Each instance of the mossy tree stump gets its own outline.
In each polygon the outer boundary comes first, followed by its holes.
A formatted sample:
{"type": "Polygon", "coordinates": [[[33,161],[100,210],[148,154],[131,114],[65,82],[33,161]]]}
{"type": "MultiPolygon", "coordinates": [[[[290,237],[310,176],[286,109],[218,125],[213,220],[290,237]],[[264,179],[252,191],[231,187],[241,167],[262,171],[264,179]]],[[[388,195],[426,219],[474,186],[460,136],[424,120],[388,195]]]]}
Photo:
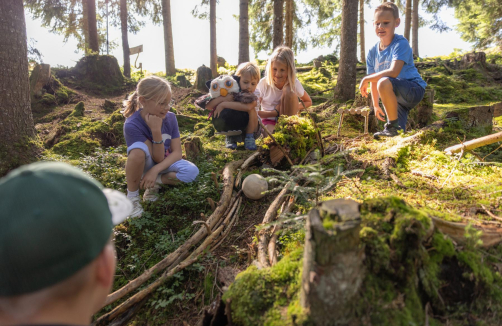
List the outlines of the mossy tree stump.
{"type": "Polygon", "coordinates": [[[98,90],[107,93],[113,92],[123,88],[125,80],[123,76],[116,58],[109,55],[91,55],[81,58],[73,69],[72,67],[72,74],[76,76],[82,85],[83,87],[94,90],[98,90]]]}
{"type": "Polygon", "coordinates": [[[196,76],[194,87],[198,90],[205,93],[209,92],[209,90],[206,86],[206,81],[213,79],[212,78],[212,70],[204,65],[203,65],[197,69],[196,76]]]}
{"type": "Polygon", "coordinates": [[[444,119],[451,121],[459,121],[464,129],[470,130],[474,129],[479,131],[484,134],[489,134],[492,132],[494,112],[494,106],[475,106],[477,107],[463,108],[452,111],[446,113],[444,119]]]}
{"type": "Polygon", "coordinates": [[[428,125],[432,122],[432,118],[434,97],[435,91],[431,88],[426,88],[424,96],[421,102],[410,112],[409,121],[411,128],[420,128],[424,127],[428,125]]]}
{"type": "Polygon", "coordinates": [[[49,64],[37,64],[34,68],[30,76],[30,93],[32,99],[35,95],[39,97],[42,96],[42,90],[43,86],[50,82],[51,74],[51,68],[49,64]]]}
{"type": "Polygon", "coordinates": [[[361,221],[358,203],[352,200],[334,199],[323,203],[319,210],[315,209],[310,211],[307,220],[307,232],[305,240],[303,270],[300,303],[309,315],[314,325],[341,325],[348,324],[353,317],[355,301],[364,277],[363,263],[364,255],[364,249],[360,244],[359,234],[361,221]]]}

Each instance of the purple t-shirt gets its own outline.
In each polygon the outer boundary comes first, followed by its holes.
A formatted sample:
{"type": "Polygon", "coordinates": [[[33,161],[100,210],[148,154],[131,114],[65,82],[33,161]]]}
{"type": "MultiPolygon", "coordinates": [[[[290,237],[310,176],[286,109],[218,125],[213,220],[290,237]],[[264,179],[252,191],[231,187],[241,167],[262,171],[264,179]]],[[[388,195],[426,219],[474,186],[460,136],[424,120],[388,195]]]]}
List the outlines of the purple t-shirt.
{"type": "MultiPolygon", "coordinates": [[[[151,130],[143,119],[140,114],[141,110],[139,110],[126,119],[124,126],[124,136],[128,147],[137,142],[141,142],[143,143],[147,140],[153,141],[151,130]]],[[[166,156],[170,153],[171,140],[174,139],[179,138],[180,136],[177,120],[175,114],[171,112],[167,112],[167,113],[163,120],[161,129],[162,137],[164,144],[166,156]]]]}

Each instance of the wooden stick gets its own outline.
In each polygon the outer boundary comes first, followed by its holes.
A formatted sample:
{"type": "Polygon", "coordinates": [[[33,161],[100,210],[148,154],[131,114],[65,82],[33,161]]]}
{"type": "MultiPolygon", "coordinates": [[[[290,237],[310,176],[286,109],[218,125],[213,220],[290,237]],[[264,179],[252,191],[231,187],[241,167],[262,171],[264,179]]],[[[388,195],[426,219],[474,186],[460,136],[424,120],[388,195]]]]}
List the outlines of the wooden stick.
{"type": "Polygon", "coordinates": [[[221,226],[210,235],[188,258],[171,270],[165,272],[157,279],[147,287],[130,298],[110,312],[100,317],[93,325],[106,325],[135,305],[143,300],[157,288],[175,274],[197,261],[199,257],[198,257],[221,232],[224,226],[221,226]]]}
{"type": "Polygon", "coordinates": [[[451,155],[454,153],[460,152],[462,150],[466,151],[470,150],[487,145],[497,142],[502,141],[502,132],[501,132],[475,139],[453,146],[449,147],[444,150],[446,154],[451,155]]]}
{"type": "MultiPolygon", "coordinates": [[[[277,211],[282,202],[285,198],[285,196],[289,189],[291,182],[288,182],[274,200],[269,207],[266,213],[262,222],[262,225],[265,225],[271,222],[275,219],[277,215],[277,211]]],[[[267,233],[265,229],[260,229],[258,236],[258,261],[262,267],[270,267],[269,260],[268,262],[267,255],[268,242],[267,239],[267,233]]]]}
{"type": "Polygon", "coordinates": [[[264,130],[267,134],[267,135],[271,137],[271,138],[278,147],[283,153],[287,159],[291,166],[293,163],[289,156],[285,150],[277,141],[267,128],[265,127],[260,119],[258,119],[258,121],[260,125],[264,130]]]}
{"type": "MultiPolygon", "coordinates": [[[[268,247],[268,253],[269,257],[270,265],[273,266],[277,263],[277,258],[276,245],[278,237],[279,237],[280,231],[282,227],[282,223],[278,223],[275,227],[272,233],[272,236],[269,242],[268,247]]],[[[291,197],[288,201],[287,206],[281,211],[280,215],[290,213],[293,208],[295,199],[295,197],[291,197]]]]}
{"type": "Polygon", "coordinates": [[[242,171],[246,170],[261,154],[261,153],[257,151],[247,158],[242,165],[235,179],[235,186],[237,189],[240,185],[242,177],[242,171]]]}
{"type": "Polygon", "coordinates": [[[307,113],[312,121],[315,129],[316,129],[316,136],[320,151],[321,151],[321,157],[324,157],[324,147],[322,141],[322,136],[321,132],[316,123],[316,122],[311,115],[309,111],[306,107],[304,103],[300,97],[298,97],[298,99],[302,105],[304,109],[307,113]]]}
{"type": "MultiPolygon", "coordinates": [[[[187,254],[190,248],[198,243],[207,235],[207,231],[205,227],[201,227],[196,233],[175,251],[171,253],[158,263],[130,282],[123,287],[108,295],[105,303],[101,308],[118,300],[136,289],[148,280],[153,275],[165,269],[178,261],[182,257],[186,257],[187,254]]],[[[233,174],[238,166],[239,167],[243,162],[243,160],[228,163],[225,167],[223,173],[223,193],[221,197],[221,203],[206,221],[210,228],[214,228],[215,224],[220,220],[230,203],[234,181],[233,174]]]]}
{"type": "Polygon", "coordinates": [[[431,175],[429,175],[417,170],[413,170],[410,172],[414,175],[420,176],[426,178],[438,181],[439,179],[438,177],[431,175]]]}

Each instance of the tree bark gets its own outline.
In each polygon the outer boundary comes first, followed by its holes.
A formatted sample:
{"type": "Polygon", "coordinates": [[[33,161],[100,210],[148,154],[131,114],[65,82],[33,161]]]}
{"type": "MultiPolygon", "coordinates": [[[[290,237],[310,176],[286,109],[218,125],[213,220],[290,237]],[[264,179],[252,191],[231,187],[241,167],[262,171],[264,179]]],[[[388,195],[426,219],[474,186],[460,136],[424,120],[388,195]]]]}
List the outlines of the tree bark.
{"type": "Polygon", "coordinates": [[[349,0],[343,0],[342,9],[341,45],[339,67],[337,83],[334,93],[335,99],[345,101],[355,98],[356,71],[357,57],[357,25],[358,3],[357,1],[349,0]]]}
{"type": "Polygon", "coordinates": [[[284,0],[274,0],[274,7],[273,11],[274,15],[273,22],[273,47],[274,49],[279,46],[283,44],[283,36],[284,14],[284,0]]]}
{"type": "Polygon", "coordinates": [[[176,74],[174,54],[173,39],[172,28],[171,15],[170,0],[162,0],[162,9],[163,21],[164,33],[165,51],[166,73],[167,76],[171,76],[176,74]]]}
{"type": "Polygon", "coordinates": [[[0,68],[0,120],[0,176],[21,164],[26,163],[35,156],[31,146],[26,146],[36,135],[31,108],[28,71],[27,48],[27,41],[24,8],[22,0],[2,0],[0,4],[0,43],[3,47],[0,51],[0,60],[2,64],[0,68]]]}
{"type": "Polygon", "coordinates": [[[413,0],[412,24],[412,46],[413,54],[415,57],[419,57],[418,44],[418,37],[419,19],[418,10],[419,0],[413,0]]]}
{"type": "Polygon", "coordinates": [[[334,199],[323,203],[319,210],[314,209],[309,212],[306,225],[307,231],[305,238],[304,255],[300,304],[309,314],[313,325],[350,325],[353,317],[355,301],[364,277],[364,247],[360,245],[359,235],[361,222],[358,203],[352,200],[340,199],[334,199]],[[321,216],[332,221],[332,228],[325,229],[321,216]]]}
{"type": "Polygon", "coordinates": [[[131,71],[130,58],[128,38],[128,25],[127,18],[128,20],[127,1],[125,0],[120,0],[120,14],[121,24],[122,42],[124,62],[124,76],[131,78],[131,71]]]}
{"type": "Polygon", "coordinates": [[[89,47],[90,51],[94,52],[99,54],[99,48],[97,28],[96,9],[96,7],[95,0],[87,0],[88,21],[89,41],[89,47]]]}
{"type": "Polygon", "coordinates": [[[84,55],[88,55],[89,51],[89,27],[88,18],[88,7],[87,0],[82,0],[82,4],[83,14],[82,27],[84,38],[84,55]]]}
{"type": "Polygon", "coordinates": [[[216,31],[216,0],[210,0],[210,68],[212,72],[212,77],[215,78],[218,76],[217,67],[217,54],[216,31]]]}
{"type": "Polygon", "coordinates": [[[365,39],[364,22],[365,24],[364,15],[364,0],[360,0],[359,9],[359,14],[360,34],[360,55],[361,61],[362,63],[366,63],[365,50],[365,39]]]}
{"type": "Polygon", "coordinates": [[[412,0],[406,0],[405,9],[405,19],[404,36],[409,42],[410,40],[411,18],[412,12],[412,0]]]}
{"type": "Polygon", "coordinates": [[[293,46],[293,17],[294,5],[293,0],[284,0],[286,1],[285,10],[285,45],[292,49],[293,46]]]}
{"type": "Polygon", "coordinates": [[[239,48],[238,63],[249,62],[249,17],[248,13],[249,7],[249,0],[240,0],[240,5],[239,28],[239,48]]]}

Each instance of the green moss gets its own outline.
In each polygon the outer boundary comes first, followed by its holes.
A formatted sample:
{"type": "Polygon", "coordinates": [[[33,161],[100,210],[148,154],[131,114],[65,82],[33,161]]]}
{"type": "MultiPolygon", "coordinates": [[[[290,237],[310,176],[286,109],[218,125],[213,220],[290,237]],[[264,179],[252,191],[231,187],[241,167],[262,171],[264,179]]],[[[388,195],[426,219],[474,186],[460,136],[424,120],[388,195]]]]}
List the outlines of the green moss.
{"type": "Polygon", "coordinates": [[[70,116],[75,117],[81,117],[84,115],[85,105],[84,107],[84,102],[80,101],[74,108],[74,109],[70,115],[70,116]]]}
{"type": "Polygon", "coordinates": [[[58,102],[67,102],[69,98],[68,93],[66,90],[66,88],[61,88],[55,92],[55,94],[58,100],[58,102]]]}
{"type": "Polygon", "coordinates": [[[301,310],[299,306],[298,297],[301,281],[301,267],[303,251],[299,249],[286,256],[274,266],[270,268],[258,270],[255,266],[251,266],[246,270],[238,275],[235,281],[224,295],[223,299],[226,300],[230,299],[232,308],[232,319],[236,324],[245,325],[292,325],[294,320],[303,318],[301,310]]]}
{"type": "Polygon", "coordinates": [[[56,97],[54,95],[47,93],[43,95],[41,101],[42,103],[49,106],[57,104],[56,103],[56,97]]]}

